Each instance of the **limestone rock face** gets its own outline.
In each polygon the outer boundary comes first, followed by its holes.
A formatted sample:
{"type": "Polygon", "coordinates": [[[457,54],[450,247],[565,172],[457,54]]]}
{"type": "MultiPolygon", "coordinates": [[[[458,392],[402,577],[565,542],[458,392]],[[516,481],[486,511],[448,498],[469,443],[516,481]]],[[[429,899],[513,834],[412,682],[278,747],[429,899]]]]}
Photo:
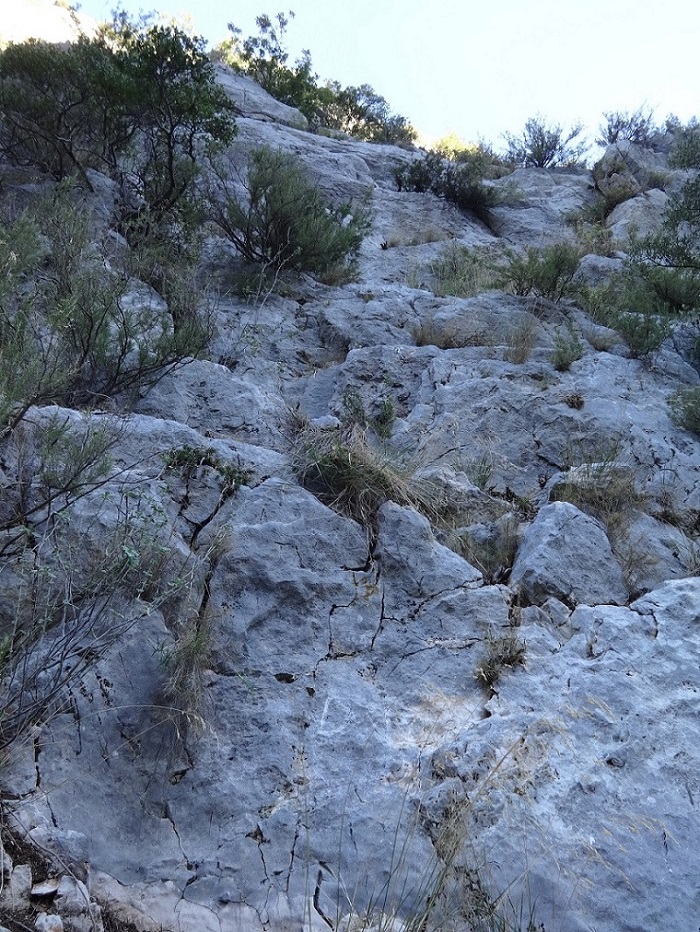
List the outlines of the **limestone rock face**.
{"type": "Polygon", "coordinates": [[[520,589],[521,596],[531,603],[540,604],[550,597],[590,604],[610,603],[623,605],[628,599],[629,593],[623,578],[622,570],[614,555],[604,531],[598,523],[567,502],[555,502],[542,508],[526,532],[511,573],[510,584],[520,589]]]}
{"type": "MultiPolygon", "coordinates": [[[[456,245],[480,255],[574,238],[567,216],[596,198],[593,175],[584,171],[522,169],[494,184],[513,189],[485,224],[431,195],[396,191],[392,170],[415,156],[403,149],[311,135],[298,115],[240,76],[219,68],[219,79],[242,111],[230,163],[242,169],[252,146],[270,145],[299,155],[326,196],[347,200],[371,194],[374,222],[360,252],[355,280],[337,285],[299,274],[239,296],[233,284],[243,265],[214,235],[207,241],[202,276],[213,285],[211,358],[192,361],[138,392],[129,412],[36,406],[0,461],[1,516],[12,515],[12,477],[26,477],[30,491],[53,478],[33,475],[39,433],[58,421],[77,439],[99,428],[110,433],[109,468],[95,487],[52,517],[37,507],[32,548],[0,569],[0,643],[10,633],[29,581],[48,534],[61,532],[65,550],[49,569],[79,586],[111,552],[126,582],[87,626],[81,603],[42,630],[34,668],[46,678],[57,646],[69,644],[60,662],[71,672],[45,716],[8,750],[0,775],[5,819],[74,876],[60,881],[61,923],[100,925],[99,910],[77,911],[86,896],[147,932],[295,932],[300,929],[414,929],[427,900],[437,905],[425,929],[468,932],[488,921],[498,928],[614,932],[697,928],[699,859],[697,702],[700,661],[700,443],[671,419],[667,400],[676,390],[700,386],[689,321],[645,360],[633,358],[621,338],[573,304],[479,289],[470,298],[433,293],[435,263],[456,245]],[[353,519],[346,492],[374,490],[383,483],[364,525],[353,519]],[[587,487],[577,505],[552,499],[572,481],[587,487]],[[555,366],[557,349],[568,340],[576,345],[569,367],[555,366]]],[[[616,237],[644,215],[656,224],[664,195],[653,189],[617,206],[610,219],[616,237]]],[[[618,146],[620,173],[646,183],[665,157],[618,146]]],[[[621,256],[584,258],[578,276],[590,284],[602,283],[623,264],[621,256]]],[[[4,891],[28,898],[32,877],[3,859],[4,891]]],[[[108,221],[108,181],[94,185],[102,223],[108,221]]],[[[130,307],[135,315],[154,298],[135,282],[130,307]]],[[[56,605],[72,604],[65,584],[56,605]]]]}

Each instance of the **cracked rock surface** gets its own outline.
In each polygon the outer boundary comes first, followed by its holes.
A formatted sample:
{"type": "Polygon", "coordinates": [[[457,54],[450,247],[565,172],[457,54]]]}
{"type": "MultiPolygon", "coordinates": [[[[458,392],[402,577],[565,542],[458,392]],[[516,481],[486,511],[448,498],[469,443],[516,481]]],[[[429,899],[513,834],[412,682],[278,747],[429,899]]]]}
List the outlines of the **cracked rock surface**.
{"type": "MultiPolygon", "coordinates": [[[[122,474],[71,512],[71,553],[87,564],[118,520],[119,484],[128,481],[155,522],[163,560],[156,579],[171,599],[132,598],[114,619],[133,619],[101,659],[66,690],[49,722],[14,747],[1,776],[8,815],[17,830],[67,864],[82,866],[89,895],[141,929],[179,932],[284,932],[338,928],[340,915],[364,916],[377,901],[407,918],[421,908],[435,863],[446,869],[444,929],[474,929],[476,902],[500,902],[509,922],[532,915],[548,931],[692,929],[700,925],[700,769],[697,708],[700,697],[700,443],[668,417],[668,395],[700,381],[674,336],[647,362],[631,358],[617,338],[600,351],[600,328],[568,302],[536,307],[527,299],[492,291],[465,300],[408,286],[445,244],[431,240],[411,246],[417,232],[433,230],[468,247],[541,244],[571,235],[564,216],[590,199],[590,176],[582,172],[516,171],[519,200],[495,210],[492,230],[432,196],[394,191],[391,169],[412,157],[401,149],[310,135],[293,113],[228,73],[224,80],[243,112],[233,157],[262,142],[296,152],[308,163],[326,194],[348,198],[373,190],[374,226],[361,250],[358,281],[334,288],[300,276],[293,294],[269,294],[261,305],[229,297],[217,304],[216,361],[196,361],[164,377],[127,416],[92,415],[120,429],[112,455],[122,474]],[[398,461],[409,450],[416,471],[438,495],[463,503],[453,527],[388,500],[367,528],[332,508],[300,483],[289,435],[290,414],[340,423],[352,398],[372,424],[389,401],[395,416],[386,448],[398,461]],[[177,618],[206,620],[208,642],[196,706],[183,713],[167,688],[171,659],[184,632],[177,618]],[[591,477],[571,470],[583,462],[599,485],[632,476],[629,511],[616,525],[593,515],[579,491],[591,477]],[[577,328],[583,352],[567,372],[556,371],[549,357],[566,320],[577,328]],[[416,329],[427,324],[457,336],[455,349],[416,345],[416,329]],[[505,658],[494,681],[485,677],[485,660],[515,637],[525,656],[505,658]],[[534,337],[529,359],[512,362],[512,339],[526,325],[534,337]],[[208,451],[188,467],[168,465],[162,454],[177,449],[208,451]],[[510,558],[459,541],[499,542],[510,528],[510,558]],[[226,465],[245,478],[239,488],[226,484],[226,465]],[[394,233],[400,245],[379,248],[394,233]]],[[[17,581],[7,573],[0,585],[0,604],[7,605],[17,581]]],[[[57,411],[35,409],[36,424],[57,411]]]]}

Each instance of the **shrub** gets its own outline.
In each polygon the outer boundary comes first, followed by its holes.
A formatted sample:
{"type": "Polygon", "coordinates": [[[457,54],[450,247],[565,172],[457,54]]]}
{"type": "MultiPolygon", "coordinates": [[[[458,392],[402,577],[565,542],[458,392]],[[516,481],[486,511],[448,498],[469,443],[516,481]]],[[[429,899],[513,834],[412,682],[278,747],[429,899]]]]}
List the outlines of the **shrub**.
{"type": "Polygon", "coordinates": [[[555,338],[555,348],[552,354],[551,359],[554,368],[559,371],[568,371],[573,363],[582,357],[583,353],[583,344],[575,332],[570,323],[568,326],[559,330],[555,338]]]}
{"type": "Polygon", "coordinates": [[[660,298],[679,311],[695,310],[700,304],[700,205],[700,178],[696,177],[686,182],[678,193],[673,195],[664,216],[660,231],[638,240],[632,244],[631,255],[637,275],[645,280],[648,286],[660,298]]]}
{"type": "Polygon", "coordinates": [[[278,269],[285,268],[311,272],[322,276],[341,266],[345,268],[355,259],[371,221],[368,205],[328,204],[311,180],[303,163],[293,155],[263,147],[250,152],[246,177],[237,180],[229,162],[228,170],[220,163],[209,187],[210,217],[231,241],[247,261],[269,264],[278,269]],[[241,183],[245,191],[244,197],[238,193],[241,183]]]}
{"type": "Polygon", "coordinates": [[[550,168],[559,166],[570,167],[582,167],[585,163],[584,155],[587,149],[587,142],[579,140],[584,127],[579,122],[566,132],[559,124],[548,125],[540,115],[528,120],[520,136],[505,134],[507,148],[504,159],[514,165],[526,167],[550,168]]]}
{"type": "Polygon", "coordinates": [[[456,243],[451,243],[442,250],[438,257],[428,264],[432,290],[437,296],[452,295],[459,297],[472,297],[497,286],[498,277],[496,260],[486,251],[469,249],[456,243]]]}
{"type": "Polygon", "coordinates": [[[341,131],[365,141],[388,144],[409,144],[415,141],[417,133],[404,116],[392,114],[388,102],[368,84],[343,88],[338,82],[331,82],[319,90],[320,98],[317,116],[323,126],[341,131]]]}
{"type": "Polygon", "coordinates": [[[599,135],[595,140],[598,145],[604,146],[615,144],[622,139],[641,146],[648,146],[652,135],[658,130],[653,121],[653,109],[647,109],[641,106],[633,112],[623,111],[604,112],[605,123],[599,127],[599,135]]]}
{"type": "Polygon", "coordinates": [[[214,82],[213,68],[204,50],[204,40],[193,38],[175,26],[149,25],[145,19],[133,24],[124,13],[119,13],[110,26],[103,27],[94,38],[84,38],[67,46],[33,41],[11,46],[0,52],[0,151],[14,164],[35,166],[59,181],[77,173],[89,188],[85,168],[94,167],[106,172],[120,183],[125,201],[122,207],[126,221],[146,211],[154,218],[169,215],[190,189],[198,156],[205,148],[230,141],[234,132],[233,103],[214,82]]]}
{"type": "Polygon", "coordinates": [[[621,335],[630,350],[630,355],[635,358],[647,355],[657,350],[672,332],[671,323],[667,320],[657,315],[629,312],[618,312],[611,315],[609,325],[621,335]]]}
{"type": "MultiPolygon", "coordinates": [[[[232,36],[217,48],[216,55],[241,72],[251,77],[275,98],[300,110],[312,124],[341,131],[363,140],[393,144],[414,142],[416,133],[404,116],[392,114],[387,101],[369,85],[342,87],[338,81],[329,81],[322,85],[318,84],[318,75],[314,73],[309,50],[304,50],[301,57],[291,66],[285,43],[285,35],[290,19],[282,13],[278,13],[273,20],[267,14],[256,17],[258,34],[242,40],[241,30],[230,22],[228,27],[232,36]]],[[[290,10],[289,18],[295,14],[290,10]]]]}
{"type": "Polygon", "coordinates": [[[543,248],[529,247],[524,254],[510,252],[508,261],[503,268],[504,283],[509,285],[515,294],[521,296],[533,295],[559,302],[564,297],[574,293],[573,279],[577,270],[580,259],[580,250],[569,243],[562,242],[543,248]]]}
{"type": "Polygon", "coordinates": [[[695,169],[700,168],[700,125],[694,117],[685,127],[676,122],[666,126],[674,133],[674,144],[669,156],[669,167],[683,169],[695,169]]]}
{"type": "Polygon", "coordinates": [[[700,388],[691,388],[676,392],[670,399],[669,404],[671,408],[673,420],[680,426],[700,437],[700,388]]]}
{"type": "Polygon", "coordinates": [[[195,306],[190,308],[189,317],[176,322],[161,302],[143,297],[134,301],[128,273],[119,269],[115,262],[109,270],[94,252],[91,212],[77,201],[77,193],[64,184],[37,207],[33,218],[28,212],[0,227],[0,264],[4,262],[6,275],[0,288],[0,429],[16,426],[32,404],[49,403],[84,405],[147,387],[167,373],[205,350],[210,334],[208,323],[195,306]]]}
{"type": "Polygon", "coordinates": [[[488,222],[489,209],[502,202],[502,197],[496,189],[485,184],[486,170],[484,161],[479,157],[456,161],[452,161],[443,157],[439,152],[430,151],[423,158],[397,168],[393,173],[398,191],[430,192],[455,204],[459,209],[472,212],[484,222],[488,222]]]}

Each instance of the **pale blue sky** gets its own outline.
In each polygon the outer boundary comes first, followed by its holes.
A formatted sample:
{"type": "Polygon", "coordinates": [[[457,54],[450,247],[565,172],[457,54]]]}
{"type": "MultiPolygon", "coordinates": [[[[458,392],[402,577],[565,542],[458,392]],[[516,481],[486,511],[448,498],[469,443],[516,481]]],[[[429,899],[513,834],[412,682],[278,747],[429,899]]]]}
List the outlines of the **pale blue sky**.
{"type": "MultiPolygon", "coordinates": [[[[195,30],[214,45],[227,36],[227,22],[234,21],[247,36],[255,31],[255,16],[291,8],[297,13],[288,30],[288,43],[293,58],[303,48],[309,48],[315,70],[322,79],[336,79],[345,84],[369,83],[426,136],[435,138],[452,131],[469,140],[483,138],[500,147],[504,131],[518,132],[527,118],[538,113],[566,126],[579,119],[586,124],[592,140],[606,110],[633,110],[643,104],[652,106],[660,122],[671,111],[684,120],[700,113],[700,4],[695,0],[540,0],[287,0],[287,4],[271,0],[124,0],[122,7],[131,13],[153,10],[171,14],[190,13],[195,30]]],[[[99,19],[108,18],[114,0],[81,0],[82,11],[99,19]]]]}

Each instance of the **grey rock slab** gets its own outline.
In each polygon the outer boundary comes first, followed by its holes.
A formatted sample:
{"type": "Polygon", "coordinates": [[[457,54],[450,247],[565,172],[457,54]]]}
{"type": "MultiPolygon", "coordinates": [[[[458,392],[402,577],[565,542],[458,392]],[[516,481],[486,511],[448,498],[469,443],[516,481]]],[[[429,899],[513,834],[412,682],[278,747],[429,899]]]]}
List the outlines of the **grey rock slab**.
{"type": "Polygon", "coordinates": [[[555,502],[542,508],[524,534],[510,577],[510,585],[520,591],[521,597],[531,603],[540,604],[550,597],[587,604],[609,603],[620,604],[628,601],[629,593],[623,577],[622,569],[611,549],[608,539],[600,524],[567,502],[555,502]]]}
{"type": "Polygon", "coordinates": [[[664,212],[668,206],[669,198],[667,194],[659,189],[651,189],[617,205],[611,212],[606,220],[606,225],[610,229],[614,240],[623,242],[627,242],[632,234],[641,237],[654,233],[659,229],[664,212]]]}
{"type": "Polygon", "coordinates": [[[303,130],[308,127],[308,119],[297,109],[286,105],[270,95],[256,82],[247,76],[236,72],[230,67],[220,62],[215,64],[215,80],[224,90],[234,103],[238,112],[246,118],[283,123],[303,130]]]}
{"type": "Polygon", "coordinates": [[[171,419],[208,435],[235,439],[243,442],[274,447],[278,443],[284,408],[279,395],[270,393],[237,376],[224,366],[204,361],[194,361],[164,377],[139,403],[135,413],[152,416],[161,415],[166,411],[171,419]]]}
{"type": "Polygon", "coordinates": [[[493,183],[494,187],[502,191],[507,199],[507,204],[493,208],[489,211],[489,225],[496,234],[511,245],[535,245],[540,247],[564,240],[573,241],[575,237],[571,226],[566,221],[566,217],[593,201],[592,178],[586,170],[545,169],[521,168],[493,183]]]}
{"type": "MultiPolygon", "coordinates": [[[[531,651],[524,667],[504,675],[488,707],[492,717],[472,725],[455,744],[447,743],[429,760],[439,785],[462,801],[463,854],[458,863],[481,863],[481,879],[495,897],[507,887],[511,903],[532,905],[536,922],[548,928],[622,930],[684,927],[699,907],[697,890],[689,878],[698,872],[699,857],[695,843],[700,826],[694,801],[698,792],[698,755],[695,737],[700,579],[671,581],[627,607],[580,605],[571,616],[573,635],[558,651],[531,651]]],[[[428,794],[431,815],[440,817],[442,793],[428,794]]]]}

